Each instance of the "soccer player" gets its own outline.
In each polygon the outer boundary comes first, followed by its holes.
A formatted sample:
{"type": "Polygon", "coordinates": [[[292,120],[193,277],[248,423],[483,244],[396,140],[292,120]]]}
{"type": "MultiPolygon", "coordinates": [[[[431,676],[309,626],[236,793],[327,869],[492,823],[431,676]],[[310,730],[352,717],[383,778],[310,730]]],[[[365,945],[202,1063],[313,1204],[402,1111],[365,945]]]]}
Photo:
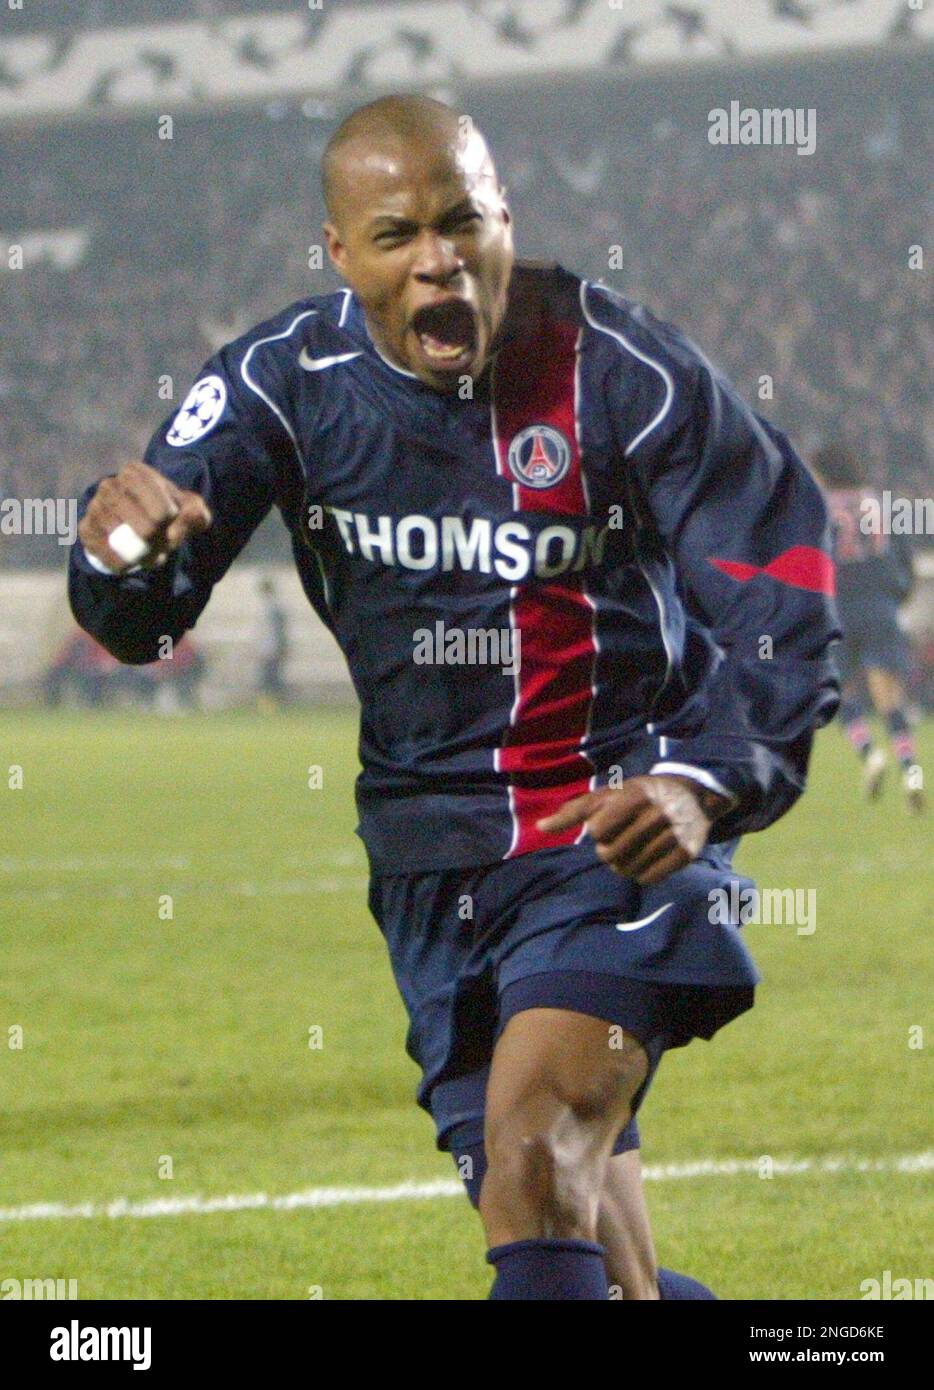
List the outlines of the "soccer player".
{"type": "Polygon", "coordinates": [[[915,744],[907,713],[907,698],[902,678],[906,663],[906,638],[898,624],[898,609],[912,591],[913,573],[911,546],[908,537],[887,535],[873,520],[881,514],[881,499],[864,481],[854,452],[836,441],[821,448],[814,461],[815,473],[827,488],[833,526],[835,555],[838,571],[838,604],[845,635],[841,663],[844,684],[839,715],[849,741],[863,762],[864,790],[871,801],[880,796],[888,763],[884,750],[874,744],[863,701],[861,675],[873,706],[886,725],[900,769],[909,813],[919,814],[925,806],[915,744]]]}
{"type": "Polygon", "coordinates": [[[258,689],[258,701],[260,709],[267,709],[286,702],[288,693],[283,674],[289,648],[286,612],[279,598],[274,581],[266,575],[259,583],[258,592],[261,604],[260,621],[258,625],[257,642],[261,665],[258,689]]]}
{"type": "Polygon", "coordinates": [[[306,596],[344,650],[362,706],[357,807],[372,872],[370,898],[410,1020],[407,1049],[423,1070],[418,1100],[433,1116],[440,1146],[454,1154],[485,1226],[495,1299],[605,1299],[614,1284],[629,1298],[705,1296],[680,1276],[656,1276],[632,1122],[664,1050],[709,1036],[752,1005],[757,972],[736,928],[709,911],[711,895],[730,883],[735,838],[773,823],[802,793],[813,732],[837,710],[836,672],[827,650],[837,638],[826,510],[819,489],[782,434],[750,412],[701,353],[677,331],[603,287],[557,266],[515,261],[510,211],[486,144],[469,119],[427,97],[385,97],[350,114],[330,140],[323,161],[327,249],[347,288],[301,301],[218,352],[144,456],[86,493],[69,579],[76,617],[123,661],[149,661],[161,636],[190,629],[233,559],[274,504],[282,511],[306,596]]]}

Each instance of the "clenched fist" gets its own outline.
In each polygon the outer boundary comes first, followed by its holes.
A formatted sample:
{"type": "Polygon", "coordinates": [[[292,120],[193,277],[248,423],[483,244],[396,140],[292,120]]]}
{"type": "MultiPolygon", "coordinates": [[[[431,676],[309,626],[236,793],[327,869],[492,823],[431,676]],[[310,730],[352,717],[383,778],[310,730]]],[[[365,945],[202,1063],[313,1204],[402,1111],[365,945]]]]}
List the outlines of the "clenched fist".
{"type": "Polygon", "coordinates": [[[730,805],[727,799],[688,778],[662,774],[638,776],[625,780],[619,788],[602,788],[567,801],[555,814],[537,822],[540,830],[551,834],[581,823],[596,842],[596,853],[611,869],[646,886],[654,885],[694,860],[706,843],[713,819],[730,805]]]}
{"type": "Polygon", "coordinates": [[[149,567],[162,564],[188,537],[202,533],[212,524],[211,511],[198,493],[181,489],[156,470],[141,462],[130,462],[117,475],[102,480],[79,526],[79,537],[86,551],[118,575],[137,564],[149,567]],[[113,537],[118,549],[110,545],[113,537]]]}

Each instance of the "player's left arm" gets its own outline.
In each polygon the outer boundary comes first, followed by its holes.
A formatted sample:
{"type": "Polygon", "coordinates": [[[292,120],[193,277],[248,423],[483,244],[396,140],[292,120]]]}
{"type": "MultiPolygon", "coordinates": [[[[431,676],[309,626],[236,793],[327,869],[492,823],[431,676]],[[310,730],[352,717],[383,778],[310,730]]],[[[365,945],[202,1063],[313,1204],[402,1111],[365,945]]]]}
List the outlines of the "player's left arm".
{"type": "Polygon", "coordinates": [[[708,713],[702,729],[678,742],[672,761],[656,765],[655,773],[698,771],[708,786],[729,792],[733,799],[718,818],[718,839],[764,828],[785,813],[803,791],[814,732],[832,718],[839,702],[839,680],[832,649],[841,634],[835,605],[829,517],[821,490],[783,433],[753,413],[706,360],[699,365],[693,395],[673,409],[671,427],[636,464],[635,473],[652,521],[673,563],[686,604],[705,622],[723,655],[708,688],[708,713]]]}
{"type": "Polygon", "coordinates": [[[667,427],[629,462],[635,505],[674,565],[684,600],[708,627],[723,655],[707,688],[707,716],[693,736],[670,741],[672,751],[645,776],[632,778],[616,789],[602,788],[569,802],[540,826],[550,834],[582,823],[596,842],[598,855],[613,868],[646,884],[657,883],[698,856],[716,823],[718,840],[765,827],[788,810],[803,790],[814,731],[832,717],[838,705],[838,675],[829,650],[840,635],[835,606],[828,516],[820,489],[783,434],[752,413],[718,374],[698,360],[693,391],[676,394],[667,427]]]}

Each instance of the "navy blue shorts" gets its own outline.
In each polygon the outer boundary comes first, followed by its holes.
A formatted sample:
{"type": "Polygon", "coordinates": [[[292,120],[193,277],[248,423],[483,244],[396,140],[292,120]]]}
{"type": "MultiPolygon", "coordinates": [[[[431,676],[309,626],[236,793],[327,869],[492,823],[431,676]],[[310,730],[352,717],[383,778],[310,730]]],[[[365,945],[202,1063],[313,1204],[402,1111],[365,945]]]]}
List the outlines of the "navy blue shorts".
{"type": "MultiPolygon", "coordinates": [[[[655,887],[643,887],[614,873],[597,858],[592,840],[579,845],[536,852],[477,868],[405,874],[374,874],[368,904],[387,942],[393,971],[408,1012],[407,1051],[423,1071],[417,1102],[434,1117],[440,1149],[481,1143],[488,1071],[497,1038],[511,1016],[529,1008],[562,1008],[600,1018],[637,1036],[649,1054],[650,1072],[635,1101],[638,1108],[664,1050],[685,1045],[695,1037],[710,1038],[723,1025],[752,1006],[758,973],[735,925],[720,925],[718,912],[710,913],[710,892],[736,881],[740,890],[753,884],[731,870],[732,844],[707,846],[702,857],[655,887]]],[[[621,1135],[616,1151],[639,1146],[634,1125],[621,1135]]]]}

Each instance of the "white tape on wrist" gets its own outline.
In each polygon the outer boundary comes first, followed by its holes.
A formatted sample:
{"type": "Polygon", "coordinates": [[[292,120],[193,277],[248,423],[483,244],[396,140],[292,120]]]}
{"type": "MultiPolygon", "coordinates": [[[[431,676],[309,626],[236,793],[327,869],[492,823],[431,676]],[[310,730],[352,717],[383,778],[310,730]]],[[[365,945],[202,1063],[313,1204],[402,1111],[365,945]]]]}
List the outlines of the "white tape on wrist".
{"type": "Polygon", "coordinates": [[[149,553],[150,546],[135,531],[128,523],[122,523],[108,534],[108,543],[112,551],[128,565],[135,565],[149,553]]]}
{"type": "Polygon", "coordinates": [[[90,552],[85,550],[84,554],[89,565],[97,572],[109,576],[116,576],[118,572],[106,565],[90,552]]]}

